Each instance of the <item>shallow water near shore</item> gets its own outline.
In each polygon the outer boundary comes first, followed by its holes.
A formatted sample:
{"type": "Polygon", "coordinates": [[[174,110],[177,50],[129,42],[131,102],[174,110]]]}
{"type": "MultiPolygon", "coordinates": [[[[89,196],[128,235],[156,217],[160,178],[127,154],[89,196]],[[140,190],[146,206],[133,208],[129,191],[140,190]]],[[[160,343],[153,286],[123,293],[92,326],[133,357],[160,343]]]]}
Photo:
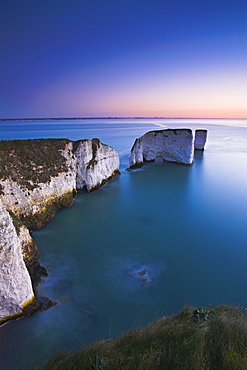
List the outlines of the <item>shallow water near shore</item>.
{"type": "Polygon", "coordinates": [[[48,122],[16,122],[6,123],[2,126],[1,139],[53,137],[66,137],[73,140],[97,137],[118,150],[121,158],[121,175],[97,192],[90,194],[84,192],[78,195],[72,208],[57,212],[56,217],[40,231],[33,233],[34,240],[38,246],[41,264],[47,269],[49,275],[39,287],[40,294],[47,296],[59,304],[45,312],[39,312],[28,318],[10,322],[0,328],[0,369],[32,369],[40,365],[58,350],[73,349],[98,339],[105,339],[119,334],[135,326],[143,325],[161,316],[176,313],[185,305],[234,304],[247,305],[246,288],[247,198],[247,126],[246,121],[218,120],[123,120],[88,120],[48,122]],[[208,141],[204,152],[196,151],[194,164],[189,166],[160,162],[148,163],[140,170],[127,172],[129,151],[135,139],[150,129],[187,127],[208,129],[208,141]]]}

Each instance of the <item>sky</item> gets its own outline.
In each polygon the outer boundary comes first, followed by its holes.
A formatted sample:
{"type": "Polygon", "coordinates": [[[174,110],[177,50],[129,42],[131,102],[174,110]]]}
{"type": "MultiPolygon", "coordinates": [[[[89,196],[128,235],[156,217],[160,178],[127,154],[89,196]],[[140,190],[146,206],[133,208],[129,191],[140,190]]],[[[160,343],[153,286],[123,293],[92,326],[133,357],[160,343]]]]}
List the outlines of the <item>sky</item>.
{"type": "Polygon", "coordinates": [[[0,0],[0,118],[83,117],[162,117],[247,118],[247,0],[20,0],[0,0]]]}

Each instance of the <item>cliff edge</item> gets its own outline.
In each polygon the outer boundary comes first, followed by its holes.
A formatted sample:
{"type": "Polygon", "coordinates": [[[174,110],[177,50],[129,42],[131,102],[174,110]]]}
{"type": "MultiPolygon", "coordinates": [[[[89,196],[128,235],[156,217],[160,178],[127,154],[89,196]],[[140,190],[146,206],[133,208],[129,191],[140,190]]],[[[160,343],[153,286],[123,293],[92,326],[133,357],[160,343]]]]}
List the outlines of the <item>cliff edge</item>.
{"type": "Polygon", "coordinates": [[[36,139],[27,140],[0,141],[0,269],[1,273],[0,290],[0,323],[23,312],[23,308],[34,299],[34,294],[29,273],[34,265],[38,263],[37,249],[29,232],[42,228],[45,224],[51,220],[59,209],[71,206],[76,192],[85,187],[87,191],[91,192],[99,189],[111,179],[119,174],[119,156],[116,150],[101,143],[99,139],[72,141],[65,139],[36,139]]]}
{"type": "Polygon", "coordinates": [[[21,244],[19,239],[11,217],[3,205],[2,201],[0,199],[0,322],[17,315],[23,311],[24,307],[34,300],[34,295],[31,280],[22,256],[21,248],[21,244]]]}

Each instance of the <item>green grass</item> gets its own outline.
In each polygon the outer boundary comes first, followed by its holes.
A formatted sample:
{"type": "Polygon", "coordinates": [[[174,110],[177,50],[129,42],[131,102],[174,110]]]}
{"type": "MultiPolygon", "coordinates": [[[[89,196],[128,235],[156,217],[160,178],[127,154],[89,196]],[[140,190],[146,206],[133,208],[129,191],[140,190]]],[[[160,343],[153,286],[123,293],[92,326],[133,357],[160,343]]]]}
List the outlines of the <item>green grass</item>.
{"type": "Polygon", "coordinates": [[[143,328],[138,328],[130,331],[115,339],[96,342],[87,348],[83,348],[74,353],[67,352],[59,353],[50,359],[48,363],[41,368],[46,370],[107,369],[116,370],[120,369],[133,370],[141,369],[146,370],[150,369],[193,370],[242,370],[247,369],[247,316],[245,310],[227,306],[219,306],[214,309],[202,309],[194,310],[190,308],[184,308],[179,315],[163,318],[156,321],[143,328]]]}

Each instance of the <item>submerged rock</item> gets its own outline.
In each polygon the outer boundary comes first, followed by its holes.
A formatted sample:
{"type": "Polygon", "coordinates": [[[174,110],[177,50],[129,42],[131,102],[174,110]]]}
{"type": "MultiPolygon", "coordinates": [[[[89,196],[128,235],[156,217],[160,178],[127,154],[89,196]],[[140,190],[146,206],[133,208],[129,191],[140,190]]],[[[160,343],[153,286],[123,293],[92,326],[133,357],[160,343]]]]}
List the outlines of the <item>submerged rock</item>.
{"type": "Polygon", "coordinates": [[[138,274],[142,276],[146,274],[147,270],[145,267],[144,269],[138,272],[138,274]]]}
{"type": "Polygon", "coordinates": [[[39,304],[38,308],[37,309],[41,311],[45,311],[58,304],[57,303],[57,302],[51,300],[47,297],[43,296],[38,298],[39,304]]]}
{"type": "Polygon", "coordinates": [[[135,279],[141,283],[143,285],[147,287],[150,287],[152,283],[152,279],[149,272],[147,268],[143,268],[145,269],[139,270],[129,271],[128,274],[131,277],[135,279]]]}

